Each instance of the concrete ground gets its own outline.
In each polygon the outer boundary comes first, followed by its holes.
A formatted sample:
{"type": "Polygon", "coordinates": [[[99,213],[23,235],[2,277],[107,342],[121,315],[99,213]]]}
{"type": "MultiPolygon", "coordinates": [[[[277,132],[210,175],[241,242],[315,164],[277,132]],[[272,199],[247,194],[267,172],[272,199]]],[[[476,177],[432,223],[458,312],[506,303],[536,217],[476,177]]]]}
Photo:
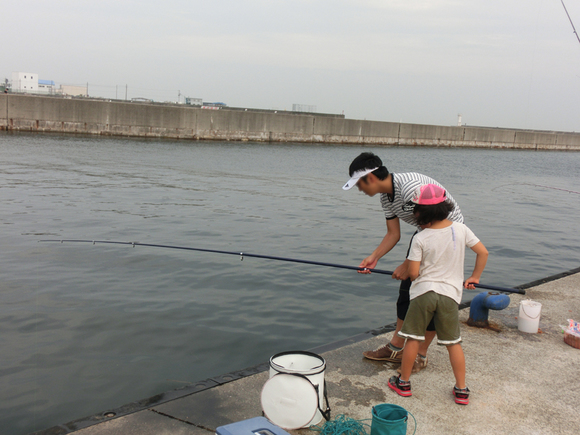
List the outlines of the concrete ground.
{"type": "MultiPolygon", "coordinates": [[[[382,403],[398,404],[412,413],[417,421],[417,434],[579,434],[580,427],[580,351],[564,343],[560,326],[569,318],[580,320],[580,273],[526,289],[526,296],[512,295],[509,307],[502,311],[490,311],[490,320],[500,328],[500,332],[469,327],[465,323],[469,314],[469,308],[461,311],[463,345],[467,364],[467,383],[472,392],[469,406],[455,405],[451,392],[454,382],[446,348],[434,345],[430,347],[428,368],[411,377],[413,397],[400,397],[388,388],[387,381],[397,368],[388,364],[362,359],[362,352],[386,344],[392,332],[322,353],[328,364],[325,375],[333,418],[340,414],[356,419],[370,419],[372,406],[382,403]],[[540,334],[523,333],[517,329],[519,302],[527,298],[542,303],[540,334]]],[[[102,422],[76,431],[69,424],[36,433],[54,435],[74,431],[75,435],[134,434],[206,435],[215,432],[216,427],[261,415],[260,392],[268,377],[267,371],[256,374],[116,418],[102,417],[102,422]]],[[[310,430],[289,431],[294,435],[311,434],[310,430]]],[[[410,418],[408,433],[413,433],[414,424],[410,418]]]]}

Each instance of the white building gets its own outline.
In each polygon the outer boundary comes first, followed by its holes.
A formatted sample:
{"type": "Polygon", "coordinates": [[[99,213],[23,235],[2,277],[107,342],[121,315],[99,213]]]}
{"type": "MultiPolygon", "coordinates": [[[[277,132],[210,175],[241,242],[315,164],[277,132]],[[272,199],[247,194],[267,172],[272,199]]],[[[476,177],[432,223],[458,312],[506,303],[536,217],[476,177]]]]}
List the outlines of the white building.
{"type": "Polygon", "coordinates": [[[296,104],[292,104],[292,111],[297,112],[307,112],[314,113],[317,111],[317,107],[318,106],[314,105],[296,104]]]}
{"type": "Polygon", "coordinates": [[[38,74],[34,73],[18,72],[12,72],[12,92],[38,92],[38,74]]]}
{"type": "Polygon", "coordinates": [[[52,95],[56,93],[56,87],[54,81],[48,80],[38,80],[38,93],[52,95]]]}
{"type": "Polygon", "coordinates": [[[186,97],[185,100],[185,104],[190,105],[198,106],[202,106],[203,104],[203,99],[201,98],[196,98],[186,97]]]}
{"type": "Polygon", "coordinates": [[[61,84],[58,93],[59,93],[65,96],[77,96],[88,97],[88,90],[87,86],[65,85],[61,84]]]}

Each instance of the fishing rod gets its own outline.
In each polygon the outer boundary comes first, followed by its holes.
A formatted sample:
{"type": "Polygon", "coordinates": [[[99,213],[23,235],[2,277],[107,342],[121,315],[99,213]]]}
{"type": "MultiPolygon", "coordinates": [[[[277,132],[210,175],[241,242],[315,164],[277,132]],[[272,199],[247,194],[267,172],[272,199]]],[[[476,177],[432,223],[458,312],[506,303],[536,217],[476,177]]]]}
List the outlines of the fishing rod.
{"type": "Polygon", "coordinates": [[[570,22],[573,29],[573,32],[576,36],[580,44],[580,38],[577,32],[569,14],[563,0],[561,0],[561,2],[563,6],[567,16],[570,22]]]}
{"type": "MultiPolygon", "coordinates": [[[[249,257],[299,263],[321,266],[339,268],[360,271],[366,271],[388,275],[393,275],[392,271],[377,269],[371,269],[345,265],[284,257],[280,257],[265,255],[240,252],[226,251],[201,248],[186,247],[169,245],[152,244],[137,242],[109,241],[74,239],[51,240],[39,240],[39,242],[79,243],[106,244],[139,246],[172,249],[223,254],[239,256],[242,261],[244,257],[249,257]]],[[[483,288],[503,292],[525,294],[525,290],[481,284],[473,284],[477,288],[483,288]]]]}

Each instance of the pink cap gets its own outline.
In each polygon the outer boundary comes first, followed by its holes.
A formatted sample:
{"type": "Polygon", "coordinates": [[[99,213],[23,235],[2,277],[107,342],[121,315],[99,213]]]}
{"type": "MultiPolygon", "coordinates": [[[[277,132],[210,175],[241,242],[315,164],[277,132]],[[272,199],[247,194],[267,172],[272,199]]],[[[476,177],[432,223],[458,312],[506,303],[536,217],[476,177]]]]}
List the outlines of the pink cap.
{"type": "Polygon", "coordinates": [[[441,203],[446,200],[446,194],[445,190],[441,187],[434,184],[428,184],[420,186],[416,189],[411,200],[413,203],[423,205],[433,205],[441,203]]]}

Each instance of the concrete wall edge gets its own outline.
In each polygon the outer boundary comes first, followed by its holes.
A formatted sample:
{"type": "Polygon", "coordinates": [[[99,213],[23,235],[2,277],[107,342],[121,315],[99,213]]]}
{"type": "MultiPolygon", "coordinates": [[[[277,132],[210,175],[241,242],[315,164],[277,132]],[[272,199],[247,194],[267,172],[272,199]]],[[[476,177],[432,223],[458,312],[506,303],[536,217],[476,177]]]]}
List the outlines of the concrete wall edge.
{"type": "Polygon", "coordinates": [[[202,140],[273,142],[289,142],[321,144],[384,146],[411,146],[452,148],[457,147],[526,150],[580,151],[580,133],[491,128],[487,127],[443,126],[358,120],[312,114],[278,113],[221,109],[212,111],[181,105],[159,105],[133,104],[129,102],[91,99],[70,99],[14,94],[0,94],[0,108],[4,115],[0,119],[0,130],[19,132],[88,134],[102,136],[108,136],[202,140]]]}

